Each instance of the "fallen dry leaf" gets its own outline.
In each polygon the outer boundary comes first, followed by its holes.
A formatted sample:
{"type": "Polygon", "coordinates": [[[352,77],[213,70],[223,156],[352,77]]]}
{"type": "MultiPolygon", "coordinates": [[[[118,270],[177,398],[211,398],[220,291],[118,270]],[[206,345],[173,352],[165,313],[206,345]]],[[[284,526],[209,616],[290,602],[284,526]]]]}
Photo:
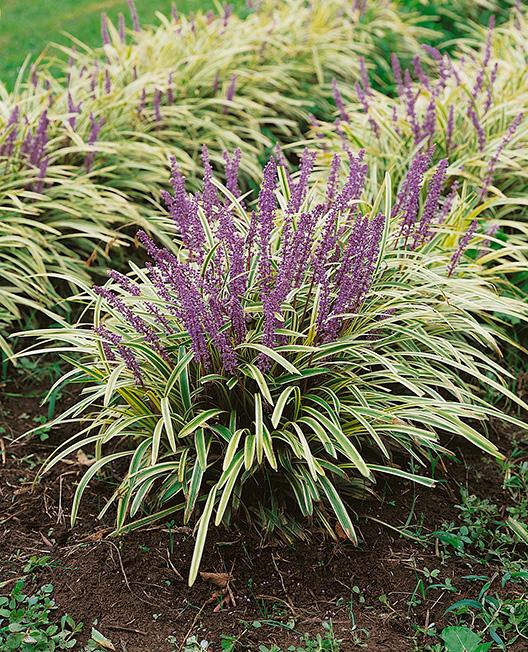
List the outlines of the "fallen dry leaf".
{"type": "Polygon", "coordinates": [[[338,521],[335,526],[335,532],[339,539],[344,540],[348,539],[347,535],[342,527],[338,521]]]}
{"type": "Polygon", "coordinates": [[[212,584],[220,588],[225,588],[231,578],[229,573],[216,573],[200,572],[200,575],[203,580],[212,584]]]}
{"type": "Polygon", "coordinates": [[[104,536],[113,530],[113,528],[109,527],[107,528],[102,528],[83,538],[82,541],[86,541],[95,542],[101,541],[104,537],[104,536]]]}
{"type": "Polygon", "coordinates": [[[40,533],[40,535],[45,545],[50,548],[54,548],[54,545],[44,534],[40,533]]]}
{"type": "Polygon", "coordinates": [[[91,459],[90,459],[82,449],[81,449],[77,451],[76,459],[77,458],[78,463],[84,466],[91,466],[96,460],[95,458],[91,459]]]}

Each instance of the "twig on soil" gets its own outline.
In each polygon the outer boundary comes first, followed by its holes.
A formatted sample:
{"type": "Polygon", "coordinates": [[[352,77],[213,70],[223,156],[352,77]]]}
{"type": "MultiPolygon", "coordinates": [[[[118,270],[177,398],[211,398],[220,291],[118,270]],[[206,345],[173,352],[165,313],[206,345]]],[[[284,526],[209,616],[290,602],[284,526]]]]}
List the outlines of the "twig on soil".
{"type": "Polygon", "coordinates": [[[44,504],[44,510],[50,520],[53,518],[51,513],[50,510],[47,494],[45,490],[42,495],[44,504]]]}
{"type": "MultiPolygon", "coordinates": [[[[283,578],[283,577],[278,567],[275,558],[275,556],[272,552],[271,556],[272,562],[276,571],[277,571],[278,575],[280,579],[281,585],[285,595],[287,604],[291,605],[292,603],[287,591],[283,578]]],[[[292,610],[293,612],[293,607],[292,610]]]]}
{"type": "MultiPolygon", "coordinates": [[[[256,596],[257,599],[262,600],[277,602],[281,602],[291,611],[294,616],[297,612],[290,602],[282,599],[276,596],[268,595],[261,594],[256,596]]],[[[315,600],[315,595],[312,593],[313,596],[315,600]]]]}
{"type": "MultiPolygon", "coordinates": [[[[441,601],[445,594],[445,591],[442,591],[440,595],[430,608],[428,610],[428,618],[429,616],[429,610],[433,610],[436,605],[441,601]]],[[[427,625],[426,626],[427,628],[427,625]]]]}
{"type": "Polygon", "coordinates": [[[170,554],[168,548],[167,550],[167,562],[171,569],[175,574],[177,578],[181,581],[185,581],[183,577],[175,567],[170,559],[170,554]]]}
{"type": "Polygon", "coordinates": [[[121,631],[133,633],[138,634],[145,636],[146,632],[137,629],[119,625],[106,624],[105,622],[105,628],[117,631],[121,631]]]}
{"type": "Polygon", "coordinates": [[[364,518],[371,520],[380,524],[398,533],[402,537],[408,538],[422,545],[426,545],[423,540],[409,533],[404,530],[390,524],[386,522],[371,516],[365,515],[364,518]]]}
{"type": "Polygon", "coordinates": [[[178,647],[178,652],[182,652],[186,643],[194,628],[198,619],[204,610],[208,603],[208,601],[204,603],[195,616],[192,622],[190,627],[188,628],[187,632],[183,638],[179,648],[178,647]]]}
{"type": "Polygon", "coordinates": [[[107,543],[115,548],[116,552],[117,552],[119,565],[126,585],[128,589],[132,594],[133,592],[129,583],[128,578],[125,571],[120,552],[116,544],[111,541],[105,541],[105,543],[107,543]]]}
{"type": "Polygon", "coordinates": [[[0,521],[0,525],[2,525],[13,519],[14,519],[17,521],[21,520],[16,516],[18,515],[15,514],[11,514],[11,515],[4,519],[0,521]]]}

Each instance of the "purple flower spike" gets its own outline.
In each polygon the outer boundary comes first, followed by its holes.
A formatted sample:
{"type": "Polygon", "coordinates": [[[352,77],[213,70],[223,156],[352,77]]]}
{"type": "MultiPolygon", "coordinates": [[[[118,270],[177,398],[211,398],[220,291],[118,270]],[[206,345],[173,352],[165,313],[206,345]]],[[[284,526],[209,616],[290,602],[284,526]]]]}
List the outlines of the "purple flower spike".
{"type": "Polygon", "coordinates": [[[82,101],[75,105],[70,91],[69,90],[67,96],[68,112],[70,113],[70,117],[68,118],[68,122],[72,129],[75,130],[76,120],[76,114],[80,114],[82,106],[82,101]]]}
{"type": "MultiPolygon", "coordinates": [[[[92,112],[90,115],[90,131],[88,141],[89,146],[93,147],[97,140],[101,129],[105,122],[104,116],[98,119],[97,120],[94,116],[92,112]]],[[[91,171],[95,158],[95,151],[91,151],[86,155],[85,162],[85,168],[88,173],[91,171]]]]}
{"type": "Polygon", "coordinates": [[[34,89],[36,89],[36,88],[38,84],[38,79],[37,70],[35,66],[31,66],[31,82],[34,89]]]}
{"type": "Polygon", "coordinates": [[[173,73],[171,72],[168,77],[167,88],[167,103],[170,107],[174,102],[174,98],[173,79],[173,73]]]}
{"type": "Polygon", "coordinates": [[[391,62],[393,73],[393,75],[397,85],[398,94],[401,96],[404,94],[402,71],[401,66],[399,60],[395,54],[391,54],[391,62]]]}
{"type": "Polygon", "coordinates": [[[213,96],[216,96],[219,90],[220,86],[220,76],[218,72],[216,72],[213,82],[212,92],[213,96]]]}
{"type": "Polygon", "coordinates": [[[367,96],[372,96],[372,91],[370,86],[370,82],[368,72],[366,66],[364,57],[360,57],[359,61],[360,65],[360,75],[361,83],[367,96]]]}
{"type": "Polygon", "coordinates": [[[234,72],[231,76],[229,85],[226,94],[226,98],[227,102],[232,102],[235,96],[237,80],[237,76],[234,72]]]}
{"type": "Polygon", "coordinates": [[[128,369],[132,372],[136,385],[144,387],[140,366],[134,354],[128,348],[123,345],[121,336],[108,330],[105,326],[94,327],[94,332],[101,337],[101,342],[104,353],[108,361],[116,361],[116,357],[112,350],[111,346],[115,347],[118,353],[128,369]]]}
{"type": "Polygon", "coordinates": [[[345,122],[349,122],[349,116],[346,110],[345,105],[343,100],[335,78],[333,78],[332,83],[332,88],[334,100],[340,116],[340,119],[345,122]]]}
{"type": "Polygon", "coordinates": [[[479,146],[480,151],[483,152],[485,148],[486,144],[486,136],[484,130],[480,121],[473,107],[469,105],[468,110],[468,114],[475,129],[479,146]]]}
{"type": "Polygon", "coordinates": [[[333,155],[330,167],[330,170],[328,178],[326,196],[328,204],[334,200],[336,192],[337,184],[337,180],[341,162],[340,156],[337,153],[333,155]]]}
{"type": "Polygon", "coordinates": [[[45,183],[45,176],[48,168],[49,162],[49,157],[45,156],[39,163],[38,170],[38,176],[37,180],[33,185],[33,190],[37,193],[42,193],[45,183]]]}
{"type": "MultiPolygon", "coordinates": [[[[258,203],[259,210],[258,221],[258,230],[260,257],[258,271],[264,315],[264,332],[263,343],[269,346],[273,344],[276,325],[277,299],[272,292],[272,271],[270,246],[276,207],[275,191],[277,184],[277,164],[272,157],[264,169],[263,178],[258,203]]],[[[261,355],[257,361],[262,370],[266,370],[269,366],[270,362],[267,356],[261,355]]]]}
{"type": "MultiPolygon", "coordinates": [[[[133,296],[140,297],[141,295],[141,288],[134,282],[130,278],[119,272],[114,270],[108,271],[108,276],[116,283],[128,293],[133,296]]],[[[166,332],[170,334],[174,332],[164,315],[160,312],[159,308],[149,301],[143,301],[146,308],[154,317],[157,322],[163,327],[166,332]]]]}
{"type": "Polygon", "coordinates": [[[417,230],[414,235],[413,246],[412,248],[415,249],[429,239],[431,234],[430,229],[434,216],[437,210],[448,165],[447,159],[443,159],[439,163],[437,168],[429,184],[425,206],[417,230]]]}
{"type": "MultiPolygon", "coordinates": [[[[90,133],[88,137],[88,146],[93,147],[96,142],[102,127],[106,120],[102,117],[97,120],[94,116],[94,114],[90,112],[90,133]]],[[[96,152],[92,151],[88,153],[84,161],[84,165],[86,172],[90,172],[92,168],[95,158],[95,153],[96,152]]]]}
{"type": "Polygon", "coordinates": [[[130,294],[134,296],[140,296],[141,292],[139,286],[135,283],[128,277],[118,271],[114,270],[107,271],[107,275],[116,283],[130,294]]]}
{"type": "Polygon", "coordinates": [[[369,112],[370,108],[366,95],[363,89],[359,83],[355,83],[355,90],[359,100],[362,105],[363,110],[364,110],[368,117],[369,124],[376,137],[379,137],[380,133],[379,125],[377,123],[371,116],[369,112]]]}
{"type": "Polygon", "coordinates": [[[96,90],[99,73],[99,65],[97,61],[90,75],[90,90],[93,98],[94,96],[95,98],[95,92],[96,90]]]}
{"type": "Polygon", "coordinates": [[[429,168],[434,150],[432,146],[428,151],[418,154],[412,162],[408,172],[404,180],[395,205],[393,209],[393,215],[402,214],[402,220],[400,232],[400,237],[404,236],[404,246],[406,246],[408,238],[414,229],[419,207],[419,198],[425,171],[429,168]]]}
{"type": "Polygon", "coordinates": [[[100,286],[94,286],[93,291],[103,298],[111,306],[120,313],[137,334],[142,335],[146,341],[157,351],[164,360],[169,361],[170,359],[168,354],[161,343],[159,337],[155,332],[142,318],[138,316],[123,302],[121,298],[108,289],[100,286]]]}
{"type": "Polygon", "coordinates": [[[176,160],[173,158],[171,161],[171,183],[173,190],[173,196],[165,192],[161,194],[169,210],[170,215],[180,232],[185,245],[197,260],[203,260],[203,248],[205,240],[205,236],[198,212],[198,205],[195,199],[188,197],[185,188],[185,179],[178,167],[176,160]]]}
{"type": "Polygon", "coordinates": [[[224,6],[223,25],[224,30],[227,26],[230,19],[233,14],[233,6],[229,4],[228,4],[224,6]]]}
{"type": "Polygon", "coordinates": [[[18,124],[20,112],[18,106],[15,106],[10,115],[9,119],[3,133],[8,133],[8,134],[0,148],[0,156],[11,157],[14,151],[16,141],[18,133],[18,124]]]}
{"type": "Polygon", "coordinates": [[[350,202],[359,199],[363,191],[367,173],[368,173],[368,166],[364,161],[365,150],[360,150],[355,157],[351,151],[348,151],[349,167],[349,175],[341,191],[336,200],[337,206],[339,210],[343,211],[349,208],[350,202]]]}
{"type": "Polygon", "coordinates": [[[354,0],[353,7],[354,11],[358,11],[360,16],[364,14],[366,10],[368,0],[354,0]]]}
{"type": "Polygon", "coordinates": [[[111,333],[104,326],[100,326],[93,329],[94,333],[101,337],[101,342],[104,354],[107,360],[108,361],[112,362],[116,360],[116,357],[109,344],[106,340],[110,340],[111,333]]]}
{"type": "Polygon", "coordinates": [[[275,161],[272,157],[267,164],[264,169],[262,186],[259,195],[258,205],[259,207],[258,230],[260,245],[259,278],[264,295],[268,292],[271,286],[271,274],[270,243],[273,226],[276,207],[276,202],[275,191],[277,184],[277,166],[275,161]]]}
{"type": "Polygon", "coordinates": [[[447,59],[452,69],[448,70],[445,59],[437,48],[427,45],[423,45],[423,50],[434,59],[438,66],[438,81],[433,91],[434,95],[438,96],[445,87],[450,76],[452,71],[458,79],[456,80],[460,83],[458,76],[449,58],[447,59]]]}
{"type": "Polygon", "coordinates": [[[140,29],[140,25],[137,10],[135,5],[134,0],[128,0],[128,5],[131,17],[132,18],[133,28],[135,32],[139,32],[141,28],[140,29]]]}
{"type": "Polygon", "coordinates": [[[223,155],[225,166],[226,188],[238,199],[241,195],[238,182],[239,171],[242,155],[241,151],[238,147],[234,152],[231,159],[226,151],[223,155]]]}
{"type": "Polygon", "coordinates": [[[434,96],[431,96],[430,102],[428,104],[425,115],[423,124],[421,130],[421,138],[423,139],[428,138],[432,140],[434,136],[436,127],[436,101],[434,96]]]}
{"type": "Polygon", "coordinates": [[[103,44],[104,45],[109,45],[111,41],[110,42],[110,38],[108,28],[108,19],[106,14],[102,12],[101,17],[101,36],[103,44]]]}
{"type": "Polygon", "coordinates": [[[104,88],[106,94],[110,94],[112,89],[110,74],[108,69],[105,69],[105,73],[104,88]]]}
{"type": "Polygon", "coordinates": [[[202,147],[201,157],[204,170],[203,181],[202,202],[205,214],[209,223],[213,223],[218,216],[219,204],[216,188],[212,180],[213,178],[213,170],[211,165],[207,146],[204,144],[202,147]]]}
{"type": "Polygon", "coordinates": [[[448,266],[448,276],[451,276],[456,268],[462,256],[469,244],[475,233],[478,226],[477,220],[473,220],[470,225],[467,231],[464,235],[460,240],[458,246],[456,250],[452,256],[450,262],[448,266]]]}
{"type": "Polygon", "coordinates": [[[346,318],[342,315],[356,313],[364,301],[372,283],[374,271],[377,263],[380,245],[385,223],[385,215],[379,214],[369,222],[368,218],[358,215],[344,252],[336,281],[337,296],[326,321],[318,326],[323,329],[323,341],[333,341],[344,327],[346,318]]]}
{"type": "Polygon", "coordinates": [[[312,172],[316,157],[316,153],[305,148],[301,157],[300,174],[297,182],[291,189],[290,199],[286,208],[287,213],[297,213],[300,209],[306,193],[310,176],[312,172]]]}
{"type": "Polygon", "coordinates": [[[126,27],[125,18],[123,14],[124,13],[119,13],[118,20],[118,28],[119,36],[121,43],[125,43],[126,39],[126,27]]]}
{"type": "Polygon", "coordinates": [[[34,170],[38,171],[37,179],[31,188],[36,192],[42,192],[44,185],[44,178],[49,162],[49,158],[46,153],[49,136],[48,134],[49,120],[46,109],[41,115],[34,134],[30,131],[27,133],[21,147],[21,153],[27,160],[29,164],[34,170]]]}
{"type": "Polygon", "coordinates": [[[136,236],[146,249],[153,262],[149,264],[148,273],[154,289],[159,296],[165,303],[167,310],[181,321],[188,333],[196,360],[201,363],[207,364],[209,357],[204,329],[206,307],[200,294],[200,278],[190,269],[183,265],[167,250],[159,249],[143,231],[139,231],[136,236]]]}
{"type": "Polygon", "coordinates": [[[158,127],[160,126],[162,121],[161,108],[162,93],[160,89],[156,89],[154,93],[153,105],[154,117],[158,127]]]}
{"type": "Polygon", "coordinates": [[[423,85],[426,89],[430,90],[430,84],[429,79],[426,74],[422,67],[420,58],[417,54],[413,59],[413,67],[417,78],[423,85]]]}
{"type": "Polygon", "coordinates": [[[494,173],[499,159],[502,152],[506,146],[511,140],[515,134],[523,118],[523,114],[521,111],[510,125],[506,133],[503,137],[496,151],[489,162],[484,183],[480,195],[480,199],[482,200],[486,194],[493,180],[494,173]]]}
{"type": "Polygon", "coordinates": [[[484,50],[481,67],[472,90],[472,97],[476,99],[482,88],[485,74],[490,61],[492,40],[495,23],[495,17],[492,15],[489,20],[488,33],[484,50]]]}
{"type": "Polygon", "coordinates": [[[416,100],[415,94],[412,87],[412,82],[409,70],[405,70],[404,79],[404,86],[403,88],[408,120],[412,128],[415,144],[418,144],[422,140],[421,129],[417,119],[415,106],[416,100]]]}
{"type": "Polygon", "coordinates": [[[490,78],[490,81],[487,87],[486,92],[486,101],[484,107],[483,113],[486,114],[489,110],[491,106],[493,98],[493,90],[495,82],[497,77],[499,63],[495,61],[490,78]]]}

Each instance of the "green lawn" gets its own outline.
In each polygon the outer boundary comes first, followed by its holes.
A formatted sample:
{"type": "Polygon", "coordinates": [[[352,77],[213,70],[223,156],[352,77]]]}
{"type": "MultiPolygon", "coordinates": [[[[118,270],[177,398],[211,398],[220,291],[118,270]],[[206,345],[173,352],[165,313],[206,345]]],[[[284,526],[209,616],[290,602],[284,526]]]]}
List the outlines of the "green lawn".
{"type": "MultiPolygon", "coordinates": [[[[19,68],[28,53],[33,57],[40,53],[49,42],[68,43],[68,38],[63,32],[72,34],[90,44],[97,44],[100,40],[100,14],[105,11],[112,20],[116,20],[119,12],[126,14],[128,26],[131,23],[126,0],[0,0],[0,78],[9,88],[16,77],[19,68]]],[[[155,22],[157,10],[169,14],[172,0],[135,0],[141,22],[147,24],[155,22]]],[[[214,8],[214,0],[176,0],[177,10],[187,12],[201,8],[206,10],[214,8]]],[[[244,0],[230,0],[230,4],[239,9],[245,6],[244,0]]]]}

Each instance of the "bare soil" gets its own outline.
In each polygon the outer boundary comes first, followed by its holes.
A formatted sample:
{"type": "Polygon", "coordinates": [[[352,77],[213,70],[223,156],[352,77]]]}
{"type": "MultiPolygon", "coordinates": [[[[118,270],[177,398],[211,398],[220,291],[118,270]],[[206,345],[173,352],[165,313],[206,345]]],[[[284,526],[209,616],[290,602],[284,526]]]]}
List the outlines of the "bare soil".
{"type": "MultiPolygon", "coordinates": [[[[219,652],[221,635],[240,636],[245,649],[258,649],[259,644],[283,646],[299,644],[300,634],[322,632],[321,622],[331,620],[343,652],[362,648],[373,651],[410,652],[429,642],[417,635],[413,625],[444,624],[444,608],[461,597],[474,597],[475,585],[460,578],[471,573],[492,576],[494,571],[453,556],[441,566],[438,549],[401,536],[391,528],[422,519],[425,533],[440,528],[443,521],[458,521],[456,506],[461,485],[500,504],[505,501],[499,467],[472,447],[457,450],[458,463],[449,460],[440,471],[445,480],[434,491],[395,481],[379,488],[380,500],[371,499],[355,505],[363,541],[357,549],[345,542],[335,543],[316,533],[308,542],[291,546],[261,537],[255,531],[212,530],[201,567],[206,573],[228,573],[231,601],[222,603],[215,584],[202,579],[189,589],[186,580],[194,542],[191,529],[165,524],[119,538],[109,537],[112,520],[97,521],[96,516],[112,489],[112,478],[92,483],[83,500],[79,522],[72,531],[69,527],[69,513],[76,484],[86,468],[76,458],[61,464],[35,484],[40,463],[68,433],[59,431],[42,443],[37,437],[12,441],[28,429],[45,411],[40,405],[42,388],[11,385],[0,389],[0,517],[0,582],[14,582],[23,575],[23,566],[31,556],[50,555],[52,564],[26,580],[35,588],[50,581],[59,610],[84,623],[87,636],[93,623],[122,652],[168,652],[183,647],[190,634],[210,642],[209,652],[219,652]],[[433,591],[422,604],[411,608],[408,604],[423,568],[441,568],[441,579],[451,578],[461,592],[456,597],[443,590],[433,591]],[[170,645],[167,640],[170,635],[179,643],[170,645]]],[[[510,433],[497,427],[492,436],[504,451],[509,447],[510,433]]],[[[60,409],[72,398],[65,397],[60,409]]]]}

